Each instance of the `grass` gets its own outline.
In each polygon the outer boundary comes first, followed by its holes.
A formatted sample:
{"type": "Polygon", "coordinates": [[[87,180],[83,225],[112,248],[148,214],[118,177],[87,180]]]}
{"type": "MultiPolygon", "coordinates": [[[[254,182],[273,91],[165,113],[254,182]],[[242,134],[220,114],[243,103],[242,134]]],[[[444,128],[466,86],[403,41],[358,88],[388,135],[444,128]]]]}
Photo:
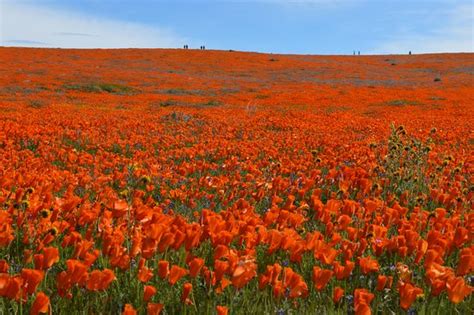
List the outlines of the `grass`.
{"type": "Polygon", "coordinates": [[[331,106],[326,107],[324,111],[326,114],[330,114],[340,112],[345,112],[351,110],[351,108],[347,106],[333,105],[329,105],[331,106]]]}
{"type": "Polygon", "coordinates": [[[165,107],[174,106],[178,105],[178,101],[173,99],[170,99],[163,101],[159,103],[160,108],[161,107],[165,107]]]}
{"type": "Polygon", "coordinates": [[[174,95],[205,95],[209,93],[203,90],[186,90],[182,88],[175,88],[171,89],[157,91],[160,93],[174,95]]]}
{"type": "Polygon", "coordinates": [[[164,101],[159,102],[159,106],[162,107],[180,106],[185,107],[205,108],[222,106],[223,104],[221,101],[217,100],[210,100],[205,102],[195,103],[188,103],[180,101],[173,99],[169,99],[164,101]]]}
{"type": "Polygon", "coordinates": [[[423,104],[417,101],[408,100],[404,99],[395,99],[397,100],[392,100],[385,103],[383,103],[389,106],[418,106],[423,105],[423,104]]]}
{"type": "Polygon", "coordinates": [[[77,91],[81,92],[90,93],[107,93],[121,95],[131,95],[135,94],[139,92],[137,89],[127,86],[119,84],[105,83],[87,83],[83,84],[67,84],[62,87],[67,90],[77,91]]]}
{"type": "Polygon", "coordinates": [[[29,101],[28,106],[28,107],[38,109],[46,107],[47,103],[43,100],[39,100],[33,100],[29,101]]]}
{"type": "Polygon", "coordinates": [[[224,104],[220,101],[218,100],[209,100],[209,101],[201,103],[196,104],[193,106],[200,107],[214,107],[221,106],[224,104]]]}

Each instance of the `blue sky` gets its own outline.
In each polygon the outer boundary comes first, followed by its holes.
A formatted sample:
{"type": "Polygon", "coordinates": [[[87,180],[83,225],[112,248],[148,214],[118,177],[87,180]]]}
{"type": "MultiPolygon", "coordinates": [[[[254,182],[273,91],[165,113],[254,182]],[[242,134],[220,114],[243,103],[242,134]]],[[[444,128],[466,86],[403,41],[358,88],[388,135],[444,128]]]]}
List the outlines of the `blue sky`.
{"type": "Polygon", "coordinates": [[[1,46],[66,47],[85,48],[104,47],[181,47],[186,43],[193,47],[204,45],[209,49],[229,49],[265,52],[311,54],[352,54],[353,49],[364,54],[405,53],[410,49],[415,53],[473,51],[473,0],[317,0],[297,1],[275,0],[222,1],[216,0],[146,0],[125,1],[113,0],[48,0],[25,1],[0,0],[1,46]]]}

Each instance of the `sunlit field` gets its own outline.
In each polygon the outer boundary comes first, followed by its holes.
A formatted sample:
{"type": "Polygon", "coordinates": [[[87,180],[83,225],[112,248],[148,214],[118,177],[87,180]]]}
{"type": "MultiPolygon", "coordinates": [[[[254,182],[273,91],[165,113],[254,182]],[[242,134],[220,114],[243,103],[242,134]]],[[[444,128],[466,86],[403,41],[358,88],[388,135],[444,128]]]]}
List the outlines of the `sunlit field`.
{"type": "Polygon", "coordinates": [[[0,314],[412,314],[472,314],[474,306],[474,182],[474,117],[474,54],[444,54],[373,56],[318,56],[265,54],[204,50],[87,50],[0,48],[0,295],[0,314]]]}

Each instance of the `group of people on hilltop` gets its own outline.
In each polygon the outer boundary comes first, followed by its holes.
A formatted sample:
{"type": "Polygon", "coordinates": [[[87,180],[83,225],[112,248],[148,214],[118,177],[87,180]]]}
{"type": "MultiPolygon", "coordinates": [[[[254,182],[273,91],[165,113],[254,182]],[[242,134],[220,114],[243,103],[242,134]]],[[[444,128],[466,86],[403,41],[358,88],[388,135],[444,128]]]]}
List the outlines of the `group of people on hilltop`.
{"type": "MultiPolygon", "coordinates": [[[[205,50],[206,49],[204,45],[202,45],[201,47],[200,45],[200,50],[205,50]]],[[[187,44],[183,46],[183,49],[189,49],[189,47],[187,44]]]]}
{"type": "MultiPolygon", "coordinates": [[[[356,51],[354,49],[353,54],[354,55],[356,55],[356,51]]],[[[412,51],[409,51],[408,54],[411,55],[412,55],[412,51]]],[[[361,54],[359,50],[357,53],[357,55],[360,55],[361,54]]]]}
{"type": "MultiPolygon", "coordinates": [[[[183,49],[187,50],[188,48],[189,50],[189,47],[186,43],[183,47],[183,49]]],[[[204,45],[201,45],[200,48],[200,50],[204,50],[206,49],[204,45]]],[[[357,55],[360,55],[361,54],[360,51],[357,51],[357,55]]],[[[356,51],[354,49],[353,54],[354,55],[356,55],[356,51]]],[[[409,51],[409,55],[413,54],[411,53],[413,52],[409,51]]]]}

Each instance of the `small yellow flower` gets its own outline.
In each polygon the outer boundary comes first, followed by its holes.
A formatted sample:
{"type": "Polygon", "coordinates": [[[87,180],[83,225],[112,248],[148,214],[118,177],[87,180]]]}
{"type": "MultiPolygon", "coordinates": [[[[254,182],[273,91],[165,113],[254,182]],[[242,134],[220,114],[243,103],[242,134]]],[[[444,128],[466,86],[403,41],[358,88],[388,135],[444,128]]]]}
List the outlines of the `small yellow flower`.
{"type": "Polygon", "coordinates": [[[50,229],[49,232],[51,235],[56,236],[58,233],[59,232],[57,228],[55,227],[54,227],[50,229]]]}
{"type": "Polygon", "coordinates": [[[151,178],[148,176],[143,176],[142,175],[141,180],[144,184],[149,184],[151,182],[151,178]]]}
{"type": "Polygon", "coordinates": [[[122,198],[126,198],[128,195],[129,191],[127,189],[123,189],[125,190],[120,191],[119,196],[122,198]]]}
{"type": "Polygon", "coordinates": [[[40,213],[43,218],[48,218],[50,214],[50,211],[47,209],[42,209],[40,213]]]}
{"type": "Polygon", "coordinates": [[[401,280],[404,281],[410,281],[411,276],[412,272],[410,271],[408,266],[404,264],[400,263],[398,263],[397,266],[397,271],[401,280]]]}

